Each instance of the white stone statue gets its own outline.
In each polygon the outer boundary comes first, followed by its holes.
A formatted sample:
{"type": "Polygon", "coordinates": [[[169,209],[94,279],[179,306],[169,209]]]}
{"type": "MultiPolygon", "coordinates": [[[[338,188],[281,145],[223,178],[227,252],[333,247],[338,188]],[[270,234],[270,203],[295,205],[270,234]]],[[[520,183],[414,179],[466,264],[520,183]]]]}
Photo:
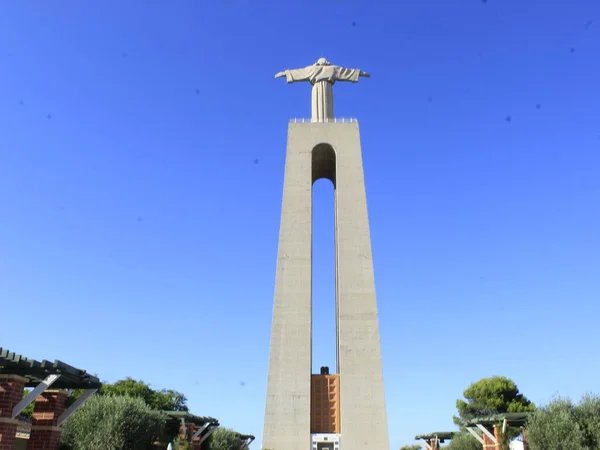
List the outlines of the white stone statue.
{"type": "Polygon", "coordinates": [[[315,64],[304,68],[283,71],[276,74],[274,78],[286,77],[288,83],[308,81],[312,84],[312,122],[325,122],[329,119],[334,119],[333,108],[333,84],[337,81],[349,81],[355,83],[359,81],[359,77],[371,77],[368,73],[355,69],[349,69],[333,65],[324,58],[320,58],[315,64]]]}

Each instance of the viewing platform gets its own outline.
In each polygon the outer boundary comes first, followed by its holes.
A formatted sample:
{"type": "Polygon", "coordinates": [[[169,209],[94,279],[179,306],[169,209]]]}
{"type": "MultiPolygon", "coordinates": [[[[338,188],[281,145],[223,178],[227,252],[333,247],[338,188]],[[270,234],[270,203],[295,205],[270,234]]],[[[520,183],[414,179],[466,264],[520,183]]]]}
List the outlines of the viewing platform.
{"type": "Polygon", "coordinates": [[[358,118],[327,118],[316,120],[309,118],[292,118],[289,123],[335,123],[347,123],[358,122],[358,118]]]}

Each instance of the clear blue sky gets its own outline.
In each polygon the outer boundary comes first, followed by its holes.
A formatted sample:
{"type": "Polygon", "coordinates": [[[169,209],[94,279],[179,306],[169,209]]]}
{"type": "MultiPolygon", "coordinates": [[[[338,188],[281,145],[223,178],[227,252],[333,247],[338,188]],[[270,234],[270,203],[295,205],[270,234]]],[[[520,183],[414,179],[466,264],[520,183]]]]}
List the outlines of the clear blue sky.
{"type": "MultiPolygon", "coordinates": [[[[392,449],[411,442],[415,434],[452,428],[455,401],[472,381],[496,374],[510,376],[533,401],[543,404],[556,394],[578,397],[586,391],[600,391],[597,324],[600,313],[600,4],[595,0],[550,1],[487,0],[375,1],[333,0],[282,2],[261,0],[189,1],[59,1],[3,0],[0,13],[0,345],[37,359],[60,359],[112,381],[128,376],[186,393],[192,413],[217,417],[224,425],[259,436],[254,446],[259,449],[266,387],[270,325],[288,118],[309,116],[311,86],[272,79],[277,71],[309,65],[323,54],[334,63],[371,72],[373,78],[335,86],[337,115],[360,119],[376,276],[392,449]]],[[[333,202],[331,185],[322,180],[315,185],[315,335],[314,368],[334,364],[333,202]]]]}

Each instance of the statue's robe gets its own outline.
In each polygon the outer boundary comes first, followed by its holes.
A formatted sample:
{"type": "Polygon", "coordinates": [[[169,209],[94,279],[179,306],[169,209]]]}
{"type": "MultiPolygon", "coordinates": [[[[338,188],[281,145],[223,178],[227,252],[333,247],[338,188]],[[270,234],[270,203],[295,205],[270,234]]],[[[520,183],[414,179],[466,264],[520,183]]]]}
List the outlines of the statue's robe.
{"type": "Polygon", "coordinates": [[[308,81],[312,84],[312,122],[325,122],[329,119],[334,119],[333,106],[333,85],[336,81],[355,82],[359,82],[360,70],[356,69],[349,69],[332,65],[313,65],[300,69],[287,70],[284,72],[288,83],[308,81]]]}

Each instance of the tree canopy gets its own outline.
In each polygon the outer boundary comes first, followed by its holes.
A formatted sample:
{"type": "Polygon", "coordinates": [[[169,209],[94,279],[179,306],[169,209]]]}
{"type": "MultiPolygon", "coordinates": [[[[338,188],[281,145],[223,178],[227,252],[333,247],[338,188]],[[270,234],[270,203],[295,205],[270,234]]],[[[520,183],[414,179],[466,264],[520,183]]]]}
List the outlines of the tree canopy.
{"type": "Polygon", "coordinates": [[[530,412],[535,410],[535,405],[524,396],[519,390],[515,382],[508,378],[500,376],[494,376],[489,378],[484,378],[470,385],[463,393],[464,399],[458,399],[456,405],[458,412],[458,417],[454,416],[454,422],[462,428],[466,422],[475,418],[488,416],[501,413],[514,412],[530,412]]]}
{"type": "Polygon", "coordinates": [[[423,448],[419,445],[408,445],[400,447],[400,450],[420,450],[423,448]]]}
{"type": "Polygon", "coordinates": [[[107,383],[103,384],[99,392],[102,395],[107,395],[127,396],[141,398],[151,409],[162,411],[189,411],[186,405],[187,399],[182,393],[170,389],[154,390],[147,384],[142,381],[135,380],[129,376],[126,379],[118,381],[112,384],[107,383]]]}
{"type": "Polygon", "coordinates": [[[531,450],[545,450],[549,449],[562,450],[584,450],[600,448],[600,397],[592,395],[586,395],[579,404],[575,405],[570,399],[559,398],[554,400],[534,413],[528,422],[527,431],[527,439],[531,450]]]}
{"type": "MultiPolygon", "coordinates": [[[[600,449],[600,395],[586,394],[578,404],[574,404],[570,399],[558,398],[543,407],[538,408],[520,392],[515,382],[508,378],[500,376],[488,377],[471,384],[463,393],[464,398],[456,401],[458,415],[453,418],[462,431],[456,433],[449,444],[443,448],[449,450],[481,450],[481,444],[464,428],[479,422],[490,430],[492,423],[498,427],[500,447],[504,450],[510,449],[510,440],[522,433],[521,426],[524,422],[524,431],[530,450],[581,450],[600,449]],[[503,428],[502,419],[507,419],[507,428],[503,428]],[[529,413],[512,415],[508,413],[529,413]]],[[[399,450],[411,450],[417,446],[404,446],[399,450]]]]}

